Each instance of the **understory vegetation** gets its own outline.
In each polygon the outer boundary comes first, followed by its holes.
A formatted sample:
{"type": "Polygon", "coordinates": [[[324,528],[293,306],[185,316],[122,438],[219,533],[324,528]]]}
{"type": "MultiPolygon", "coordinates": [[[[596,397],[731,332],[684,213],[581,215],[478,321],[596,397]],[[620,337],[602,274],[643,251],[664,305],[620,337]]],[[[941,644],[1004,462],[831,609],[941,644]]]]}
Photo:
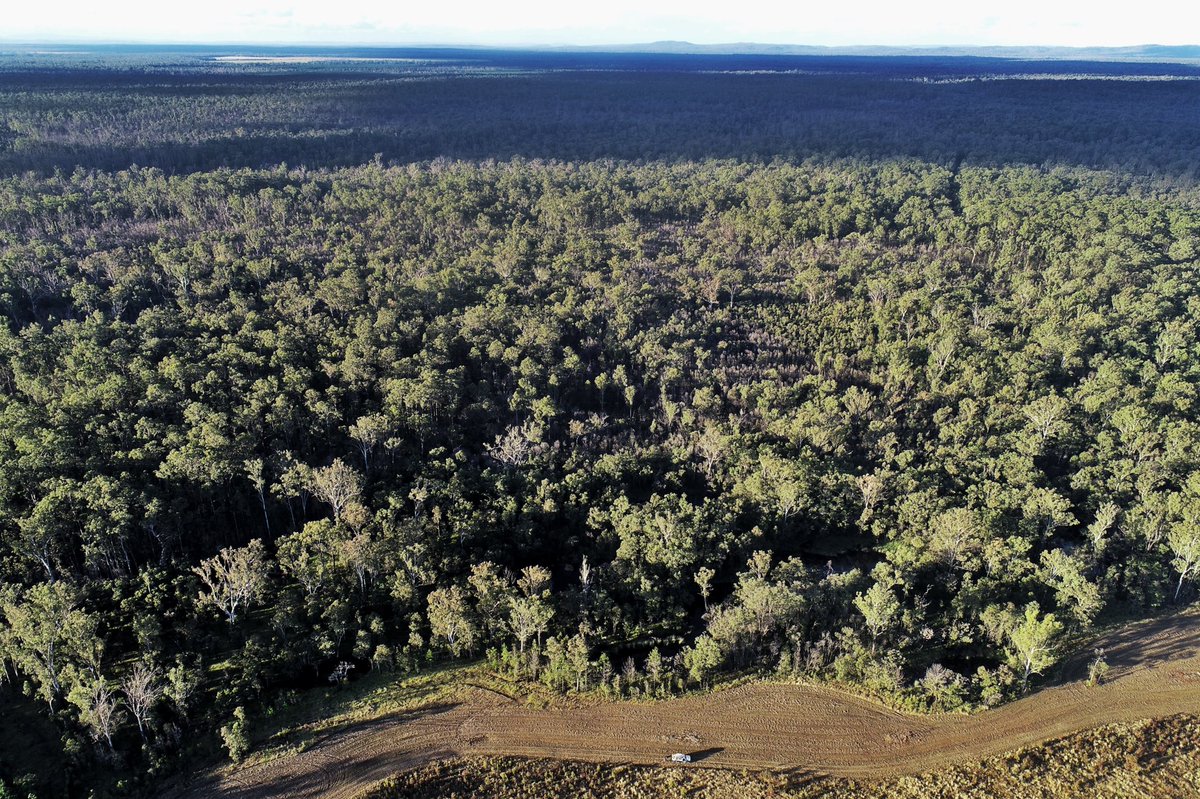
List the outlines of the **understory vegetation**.
{"type": "MultiPolygon", "coordinates": [[[[478,659],[506,677],[614,697],[666,696],[743,673],[850,683],[915,711],[989,707],[1019,694],[1062,659],[1064,642],[1114,615],[1137,615],[1194,598],[1200,565],[1200,432],[1196,419],[1200,298],[1200,193],[1164,178],[1074,167],[897,158],[736,160],[714,158],[631,160],[342,161],[313,149],[308,165],[191,169],[156,150],[157,167],[129,166],[136,140],[104,139],[97,165],[89,162],[77,119],[46,108],[65,101],[48,88],[9,110],[0,201],[0,669],[6,707],[40,706],[51,727],[40,766],[0,751],[0,780],[64,794],[145,792],[189,755],[246,757],[257,719],[297,692],[379,671],[412,673],[449,658],[478,659]],[[62,153],[101,169],[54,170],[62,153]]],[[[192,108],[190,95],[144,112],[142,136],[161,142],[171,107],[192,108]]],[[[1196,129],[1184,116],[1172,140],[1145,152],[1169,168],[1196,129]]],[[[249,76],[263,98],[285,105],[271,78],[249,76]]]]}

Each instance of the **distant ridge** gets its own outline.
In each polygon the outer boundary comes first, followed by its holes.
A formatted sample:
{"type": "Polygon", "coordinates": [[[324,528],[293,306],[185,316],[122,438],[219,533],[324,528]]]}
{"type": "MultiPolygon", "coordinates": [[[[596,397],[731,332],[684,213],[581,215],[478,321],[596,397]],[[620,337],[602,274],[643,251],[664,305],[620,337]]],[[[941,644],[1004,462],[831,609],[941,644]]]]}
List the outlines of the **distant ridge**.
{"type": "Polygon", "coordinates": [[[644,53],[724,55],[807,55],[896,56],[966,56],[1034,60],[1191,61],[1200,61],[1200,45],[1162,45],[1152,44],[1117,47],[1005,46],[891,46],[884,45],[829,46],[774,44],[739,42],[720,44],[696,44],[684,41],[665,40],[647,43],[612,45],[564,46],[551,48],[537,48],[565,51],[588,51],[644,53]]]}
{"type": "Polygon", "coordinates": [[[475,44],[470,43],[364,42],[360,43],[319,41],[303,42],[134,42],[70,40],[24,41],[7,40],[0,33],[0,45],[4,52],[44,52],[49,48],[70,48],[63,54],[102,51],[168,52],[202,54],[218,50],[225,52],[317,53],[331,56],[351,54],[366,58],[396,52],[417,53],[429,57],[447,53],[595,55],[605,54],[639,56],[739,56],[769,58],[807,57],[881,58],[988,58],[1015,61],[1112,62],[1200,65],[1200,44],[1176,45],[1149,44],[1115,47],[1019,46],[909,46],[875,45],[832,46],[746,42],[702,44],[676,40],[663,40],[641,43],[587,45],[475,44]]]}

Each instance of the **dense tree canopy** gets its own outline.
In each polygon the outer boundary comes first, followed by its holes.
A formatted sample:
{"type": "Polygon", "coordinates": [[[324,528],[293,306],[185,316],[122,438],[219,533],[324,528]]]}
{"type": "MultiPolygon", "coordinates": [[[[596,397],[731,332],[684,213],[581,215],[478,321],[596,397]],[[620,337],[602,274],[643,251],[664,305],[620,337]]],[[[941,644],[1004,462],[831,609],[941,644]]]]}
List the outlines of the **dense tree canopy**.
{"type": "MultiPolygon", "coordinates": [[[[389,166],[379,160],[344,168],[74,170],[0,177],[0,633],[5,679],[45,705],[72,743],[64,752],[71,774],[121,761],[154,778],[184,749],[223,743],[240,758],[253,716],[291,689],[372,669],[416,670],[435,657],[484,657],[491,667],[562,689],[662,695],[741,669],[849,682],[913,707],[952,708],[1001,702],[1058,661],[1064,634],[1085,632],[1112,610],[1139,612],[1192,597],[1200,565],[1200,427],[1196,422],[1200,265],[1200,199],[1194,191],[1115,172],[900,159],[797,161],[451,161],[389,166]]],[[[9,154],[43,152],[27,141],[9,154]]]]}

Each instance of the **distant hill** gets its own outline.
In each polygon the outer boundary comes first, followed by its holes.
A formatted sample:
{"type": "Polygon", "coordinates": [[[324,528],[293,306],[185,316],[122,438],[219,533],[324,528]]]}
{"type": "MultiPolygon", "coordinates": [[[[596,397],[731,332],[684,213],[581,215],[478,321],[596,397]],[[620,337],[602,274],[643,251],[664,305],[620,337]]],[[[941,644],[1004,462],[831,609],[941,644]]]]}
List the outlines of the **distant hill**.
{"type": "Polygon", "coordinates": [[[689,42],[668,40],[646,43],[618,45],[568,46],[550,49],[572,51],[723,55],[807,55],[898,56],[956,56],[989,57],[1028,60],[1061,59],[1072,60],[1137,61],[1200,61],[1200,45],[1161,45],[1151,44],[1121,47],[981,46],[951,46],[905,47],[878,45],[846,46],[836,47],[740,42],[721,44],[696,44],[689,42]]]}
{"type": "Polygon", "coordinates": [[[1200,44],[1180,45],[1149,44],[1119,47],[1004,46],[901,46],[879,45],[829,46],[743,42],[704,44],[673,40],[637,43],[590,45],[513,45],[495,46],[458,43],[291,43],[193,43],[53,41],[38,42],[7,40],[0,32],[0,44],[4,52],[73,55],[93,53],[208,55],[216,51],[284,55],[309,54],[333,57],[352,56],[367,58],[418,57],[444,58],[448,55],[476,58],[503,55],[561,56],[610,54],[635,56],[786,57],[829,57],[986,58],[1033,61],[1200,63],[1200,44]]]}

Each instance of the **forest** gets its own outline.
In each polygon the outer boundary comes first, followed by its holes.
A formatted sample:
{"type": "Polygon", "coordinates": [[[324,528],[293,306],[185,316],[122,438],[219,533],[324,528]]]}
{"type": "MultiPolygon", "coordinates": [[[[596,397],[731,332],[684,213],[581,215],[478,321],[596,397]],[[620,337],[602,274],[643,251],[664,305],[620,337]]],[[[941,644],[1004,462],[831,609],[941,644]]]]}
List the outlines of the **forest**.
{"type": "Polygon", "coordinates": [[[133,53],[91,64],[0,60],[0,345],[0,696],[6,743],[20,724],[42,752],[0,747],[0,796],[143,796],[190,758],[245,757],[255,721],[312,688],[380,672],[410,673],[463,658],[559,692],[647,698],[703,690],[731,676],[774,676],[848,685],[907,709],[951,711],[992,706],[1023,694],[1101,623],[1195,600],[1200,572],[1200,342],[1200,103],[1187,65],[1107,65],[1021,64],[936,61],[694,58],[686,68],[631,54],[599,71],[509,56],[497,63],[234,65],[133,53]]]}
{"type": "Polygon", "coordinates": [[[1196,101],[1200,63],[1133,63],[956,58],[551,53],[444,49],[317,49],[309,62],[270,61],[298,57],[295,50],[256,49],[260,62],[228,61],[240,52],[177,48],[165,53],[95,46],[89,54],[0,53],[0,173],[72,171],[77,167],[117,171],[135,164],[175,173],[224,167],[355,166],[380,155],[386,162],[408,163],[434,159],[680,160],[731,159],[742,161],[912,158],[939,163],[1070,165],[1154,175],[1190,186],[1200,178],[1200,105],[1196,101]]]}

